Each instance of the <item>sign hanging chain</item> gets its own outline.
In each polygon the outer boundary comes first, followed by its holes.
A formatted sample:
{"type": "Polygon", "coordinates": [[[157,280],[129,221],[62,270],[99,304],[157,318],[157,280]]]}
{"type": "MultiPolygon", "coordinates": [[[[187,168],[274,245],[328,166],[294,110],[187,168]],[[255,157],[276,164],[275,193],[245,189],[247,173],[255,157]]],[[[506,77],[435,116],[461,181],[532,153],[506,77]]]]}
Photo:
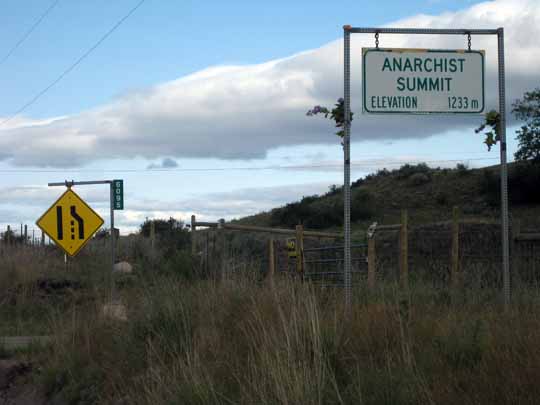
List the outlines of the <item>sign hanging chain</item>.
{"type": "Polygon", "coordinates": [[[471,35],[470,33],[466,34],[468,35],[468,51],[471,51],[471,35]]]}
{"type": "Polygon", "coordinates": [[[379,49],[379,34],[377,31],[375,34],[375,45],[376,49],[379,49]]]}

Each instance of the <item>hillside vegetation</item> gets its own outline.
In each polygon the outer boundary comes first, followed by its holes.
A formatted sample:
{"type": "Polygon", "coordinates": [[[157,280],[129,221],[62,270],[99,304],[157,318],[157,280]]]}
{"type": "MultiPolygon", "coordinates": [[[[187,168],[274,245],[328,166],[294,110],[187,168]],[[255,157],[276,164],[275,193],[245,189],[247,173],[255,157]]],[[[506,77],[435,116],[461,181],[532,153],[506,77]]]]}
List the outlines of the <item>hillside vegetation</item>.
{"type": "MultiPolygon", "coordinates": [[[[407,164],[398,169],[392,170],[382,169],[352,183],[351,219],[355,228],[362,228],[375,221],[382,223],[399,223],[401,209],[408,209],[411,220],[415,223],[437,222],[450,219],[452,206],[459,206],[463,215],[470,218],[498,220],[500,201],[500,178],[498,165],[479,169],[470,169],[460,163],[454,168],[431,168],[424,163],[414,165],[407,164]]],[[[343,222],[343,197],[342,188],[334,185],[323,195],[305,196],[299,201],[290,203],[270,211],[241,219],[241,223],[290,228],[302,223],[306,228],[317,229],[329,229],[341,227],[343,222]]],[[[511,163],[509,167],[509,194],[512,217],[522,219],[530,225],[539,225],[537,207],[540,202],[540,165],[528,163],[511,163]]]]}

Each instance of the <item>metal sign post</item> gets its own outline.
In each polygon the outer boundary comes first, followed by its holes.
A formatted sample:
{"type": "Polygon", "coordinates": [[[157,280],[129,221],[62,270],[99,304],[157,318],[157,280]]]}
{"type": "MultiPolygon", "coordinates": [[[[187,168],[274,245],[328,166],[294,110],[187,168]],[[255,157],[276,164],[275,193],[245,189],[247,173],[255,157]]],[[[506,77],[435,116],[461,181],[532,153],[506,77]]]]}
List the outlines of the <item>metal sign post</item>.
{"type": "Polygon", "coordinates": [[[467,35],[468,39],[468,47],[470,52],[470,41],[471,35],[497,35],[498,41],[498,76],[499,98],[499,112],[500,116],[499,127],[500,142],[501,206],[502,246],[502,262],[504,303],[506,310],[510,302],[509,238],[508,199],[506,141],[505,90],[504,45],[504,29],[425,29],[403,28],[363,28],[347,25],[343,26],[344,34],[344,113],[345,117],[344,128],[344,226],[345,238],[344,265],[345,299],[346,307],[349,312],[351,303],[351,267],[350,242],[350,113],[350,33],[375,34],[376,48],[379,44],[379,34],[467,35]]]}
{"type": "MultiPolygon", "coordinates": [[[[71,187],[77,185],[95,185],[108,184],[110,189],[110,221],[111,251],[111,275],[114,268],[116,257],[116,246],[115,242],[116,234],[114,226],[114,210],[117,209],[123,209],[123,182],[120,180],[101,180],[99,181],[66,181],[62,182],[48,183],[48,187],[61,186],[71,187]],[[122,197],[121,204],[117,208],[115,206],[115,190],[121,188],[122,197]],[[121,182],[121,185],[114,183],[116,182],[121,182]]],[[[114,283],[111,284],[111,294],[113,299],[115,300],[114,283]]]]}
{"type": "MultiPolygon", "coordinates": [[[[111,236],[111,261],[112,265],[111,272],[111,277],[114,272],[114,267],[116,260],[115,255],[116,249],[115,244],[116,234],[114,224],[114,195],[113,184],[114,183],[110,182],[110,226],[111,232],[110,230],[111,236]]],[[[116,292],[114,280],[111,283],[111,301],[115,300],[116,296],[116,292]]]]}
{"type": "Polygon", "coordinates": [[[344,226],[344,270],[345,300],[346,312],[350,313],[351,303],[351,242],[350,219],[350,205],[351,201],[350,184],[350,130],[351,126],[350,117],[350,31],[345,29],[344,34],[344,141],[344,226]]]}

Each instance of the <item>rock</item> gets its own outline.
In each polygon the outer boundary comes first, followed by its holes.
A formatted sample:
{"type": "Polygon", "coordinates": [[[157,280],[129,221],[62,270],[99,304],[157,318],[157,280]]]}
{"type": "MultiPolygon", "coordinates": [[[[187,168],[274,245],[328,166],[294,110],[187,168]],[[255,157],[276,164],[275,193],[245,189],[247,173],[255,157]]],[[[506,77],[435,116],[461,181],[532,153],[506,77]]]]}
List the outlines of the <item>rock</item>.
{"type": "Polygon", "coordinates": [[[104,316],[114,320],[127,321],[127,312],[126,308],[123,304],[119,303],[111,303],[109,304],[104,304],[102,308],[102,313],[104,316]]]}
{"type": "Polygon", "coordinates": [[[113,272],[116,273],[132,273],[133,269],[131,264],[125,261],[124,261],[114,264],[113,272]]]}

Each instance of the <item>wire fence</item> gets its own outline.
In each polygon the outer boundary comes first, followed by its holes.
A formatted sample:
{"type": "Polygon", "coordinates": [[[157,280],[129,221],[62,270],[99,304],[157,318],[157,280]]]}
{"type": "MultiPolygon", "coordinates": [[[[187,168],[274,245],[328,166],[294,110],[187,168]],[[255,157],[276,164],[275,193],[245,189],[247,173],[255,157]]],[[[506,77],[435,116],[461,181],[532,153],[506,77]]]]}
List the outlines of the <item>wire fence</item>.
{"type": "MultiPolygon", "coordinates": [[[[412,280],[424,280],[439,286],[448,286],[457,281],[463,285],[488,286],[502,286],[501,257],[501,228],[499,223],[475,222],[462,220],[403,227],[399,224],[380,227],[371,237],[352,244],[352,283],[357,284],[369,283],[371,267],[373,284],[383,280],[399,281],[406,277],[412,280]],[[374,244],[370,254],[368,243],[374,244]]],[[[340,240],[306,238],[303,242],[299,260],[297,251],[291,251],[289,245],[295,237],[224,229],[209,228],[197,231],[197,239],[192,250],[194,267],[201,275],[212,277],[226,277],[231,274],[250,273],[253,277],[262,279],[274,273],[293,278],[298,278],[317,284],[343,286],[344,248],[340,240]]],[[[511,253],[512,282],[517,283],[540,284],[540,232],[532,229],[521,231],[518,222],[512,225],[511,253]]],[[[39,247],[53,245],[52,241],[37,228],[18,224],[8,226],[0,234],[0,248],[5,249],[17,244],[39,247]]],[[[118,244],[118,259],[127,258],[138,242],[133,238],[122,237],[118,244]]],[[[111,242],[108,237],[99,238],[94,237],[84,250],[89,254],[105,251],[111,242]]],[[[155,249],[145,246],[142,250],[149,254],[155,249]]]]}
{"type": "Polygon", "coordinates": [[[40,245],[49,245],[53,243],[49,237],[40,229],[36,227],[23,224],[19,224],[15,225],[7,225],[2,232],[0,230],[0,243],[5,244],[20,244],[20,243],[37,246],[40,245]]]}
{"type": "MultiPolygon", "coordinates": [[[[373,250],[370,255],[367,240],[352,244],[352,280],[354,284],[365,284],[369,279],[369,264],[372,260],[373,282],[386,281],[420,280],[429,282],[436,286],[447,286],[455,284],[475,286],[502,286],[501,258],[501,226],[497,223],[461,221],[455,222],[445,222],[402,227],[398,224],[382,228],[373,235],[373,250]]],[[[316,284],[342,286],[344,279],[343,267],[344,257],[343,244],[339,241],[305,239],[299,262],[296,252],[289,250],[290,237],[214,229],[202,230],[198,247],[200,263],[207,274],[218,273],[222,276],[246,268],[245,263],[249,264],[261,279],[268,275],[270,266],[275,266],[275,273],[305,280],[316,284]],[[269,249],[270,240],[274,247],[269,249]],[[275,255],[271,261],[269,254],[275,255]]],[[[526,238],[520,237],[521,233],[513,228],[511,250],[512,282],[538,283],[540,279],[540,231],[535,239],[533,231],[529,230],[526,238]]]]}

